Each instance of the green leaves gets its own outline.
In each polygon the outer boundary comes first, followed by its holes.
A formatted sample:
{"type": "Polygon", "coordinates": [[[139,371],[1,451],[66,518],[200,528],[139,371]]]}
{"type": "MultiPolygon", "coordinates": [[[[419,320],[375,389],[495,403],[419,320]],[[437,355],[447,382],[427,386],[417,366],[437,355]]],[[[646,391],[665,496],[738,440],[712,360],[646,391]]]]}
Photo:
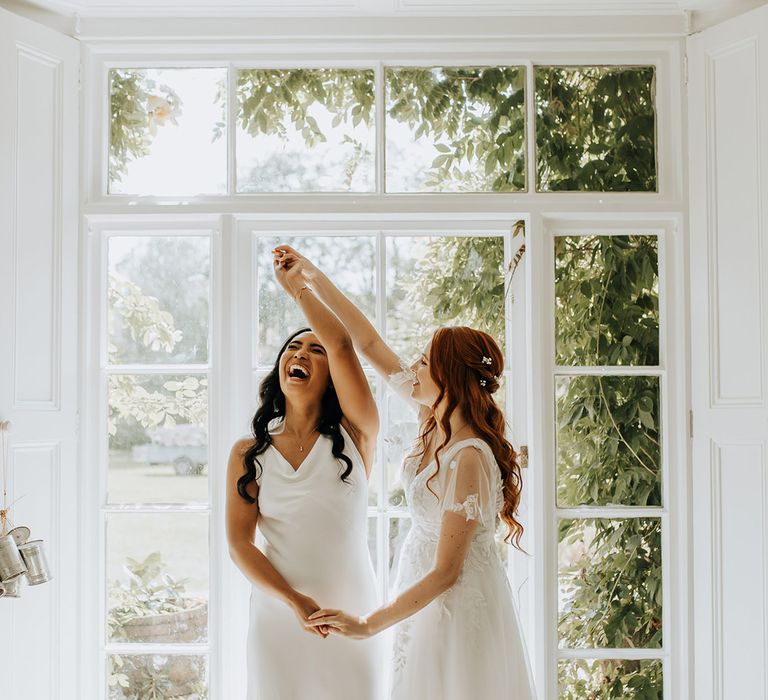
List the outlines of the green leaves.
{"type": "Polygon", "coordinates": [[[524,68],[516,66],[493,67],[387,68],[385,72],[387,109],[387,191],[423,192],[428,191],[513,191],[525,188],[525,127],[524,68]],[[401,135],[403,131],[399,124],[409,127],[411,144],[401,135]],[[405,172],[406,169],[428,168],[423,175],[405,172]],[[431,152],[431,160],[417,161],[431,152]]]}
{"type": "Polygon", "coordinates": [[[631,520],[561,520],[559,556],[560,602],[559,635],[562,647],[660,648],[662,640],[661,627],[661,524],[659,518],[640,518],[631,520]]]}
{"type": "MultiPolygon", "coordinates": [[[[482,67],[387,67],[385,73],[386,125],[388,191],[518,191],[526,189],[525,132],[525,68],[521,66],[490,66],[482,67]],[[403,126],[414,143],[403,141],[403,126]]],[[[656,191],[655,74],[653,67],[539,66],[535,69],[537,187],[539,191],[571,190],[592,191],[656,191]]],[[[310,151],[329,139],[328,131],[347,124],[347,136],[360,124],[372,128],[376,93],[372,69],[300,68],[296,69],[244,69],[237,72],[237,121],[245,134],[275,136],[287,143],[295,131],[310,151]],[[318,120],[319,110],[329,117],[318,120]]],[[[128,161],[148,154],[156,128],[180,113],[181,102],[175,92],[146,78],[146,71],[118,69],[110,71],[110,176],[113,182],[125,174],[128,161]]],[[[225,132],[224,116],[212,126],[212,139],[221,138],[225,132]]],[[[227,91],[224,81],[214,97],[224,110],[227,91]]]]}
{"type": "Polygon", "coordinates": [[[375,96],[373,71],[366,69],[299,69],[244,69],[237,73],[237,121],[241,129],[237,138],[238,175],[237,192],[331,191],[372,191],[374,178],[373,129],[375,96]]]}
{"type": "Polygon", "coordinates": [[[413,246],[410,240],[394,239],[388,249],[388,266],[398,278],[395,284],[397,296],[392,299],[396,312],[388,326],[389,336],[398,351],[408,358],[419,352],[438,325],[467,325],[487,331],[503,345],[505,335],[503,258],[504,252],[503,238],[487,236],[442,236],[428,239],[425,248],[413,265],[407,267],[400,255],[413,246]]]}
{"type": "MultiPolygon", "coordinates": [[[[660,388],[658,376],[596,374],[558,377],[556,381],[557,431],[557,506],[661,506],[660,388]]],[[[654,236],[564,236],[555,238],[556,362],[565,366],[658,365],[659,352],[658,243],[654,236]]],[[[560,613],[558,631],[563,647],[657,648],[661,645],[662,625],[661,524],[658,518],[628,518],[624,519],[566,520],[560,521],[560,613]]],[[[577,661],[559,664],[560,697],[572,700],[587,698],[660,698],[662,684],[661,663],[647,661],[577,661]]],[[[597,162],[585,165],[584,171],[600,174],[602,166],[597,162]]]]}
{"type": "Polygon", "coordinates": [[[175,118],[181,114],[182,102],[176,92],[166,85],[157,85],[155,81],[147,78],[145,71],[137,70],[114,69],[110,71],[110,111],[109,178],[111,183],[119,180],[126,174],[128,161],[148,155],[157,126],[162,126],[168,118],[175,124],[175,118]]]}
{"type": "Polygon", "coordinates": [[[662,662],[654,660],[578,660],[561,661],[558,666],[558,677],[560,689],[559,700],[612,700],[616,699],[629,700],[660,700],[662,696],[662,662]]]}
{"type": "Polygon", "coordinates": [[[537,191],[571,190],[594,191],[656,191],[655,106],[655,73],[653,67],[563,67],[539,66],[535,69],[536,101],[537,191]]]}
{"type": "Polygon", "coordinates": [[[623,505],[652,506],[661,504],[659,409],[659,383],[657,377],[637,376],[577,376],[557,378],[557,502],[560,507],[587,505],[623,505]]]}
{"type": "Polygon", "coordinates": [[[561,365],[658,365],[659,356],[658,239],[654,236],[620,235],[616,236],[559,236],[555,240],[556,350],[556,362],[561,365]]]}
{"type": "Polygon", "coordinates": [[[354,126],[362,122],[372,126],[375,100],[373,70],[325,69],[248,69],[239,71],[237,81],[238,121],[243,129],[253,135],[261,133],[286,137],[285,124],[290,122],[302,136],[309,149],[326,139],[310,109],[317,104],[333,115],[332,127],[351,121],[354,126]]]}

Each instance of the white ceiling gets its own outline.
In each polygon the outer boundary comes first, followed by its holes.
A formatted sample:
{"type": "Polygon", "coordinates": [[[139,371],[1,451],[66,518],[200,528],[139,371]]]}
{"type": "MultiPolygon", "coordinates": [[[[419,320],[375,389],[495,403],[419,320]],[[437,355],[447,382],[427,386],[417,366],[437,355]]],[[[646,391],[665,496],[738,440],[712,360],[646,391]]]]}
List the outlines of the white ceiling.
{"type": "Polygon", "coordinates": [[[679,15],[686,11],[725,12],[746,4],[744,0],[406,0],[223,0],[219,2],[203,0],[25,0],[30,4],[64,15],[87,17],[203,17],[306,16],[459,16],[485,15],[504,16],[529,15],[679,15]]]}

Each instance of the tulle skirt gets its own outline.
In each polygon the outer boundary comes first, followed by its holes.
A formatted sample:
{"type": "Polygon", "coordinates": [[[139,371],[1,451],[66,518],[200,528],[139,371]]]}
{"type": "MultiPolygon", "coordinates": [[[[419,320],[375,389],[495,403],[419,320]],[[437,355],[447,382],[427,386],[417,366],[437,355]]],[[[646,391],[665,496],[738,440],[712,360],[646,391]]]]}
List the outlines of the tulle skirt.
{"type": "MultiPolygon", "coordinates": [[[[392,700],[536,700],[530,665],[509,583],[492,540],[472,543],[459,580],[455,585],[416,614],[400,623],[395,630],[392,670],[392,700]]],[[[404,590],[425,575],[433,560],[435,543],[423,541],[412,531],[403,545],[396,584],[397,590],[404,590]]]]}

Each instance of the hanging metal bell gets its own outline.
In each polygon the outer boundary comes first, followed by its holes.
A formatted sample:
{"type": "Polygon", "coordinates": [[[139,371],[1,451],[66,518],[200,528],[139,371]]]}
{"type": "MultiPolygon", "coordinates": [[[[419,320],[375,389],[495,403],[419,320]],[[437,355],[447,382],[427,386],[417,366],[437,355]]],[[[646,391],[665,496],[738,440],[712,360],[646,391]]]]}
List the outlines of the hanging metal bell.
{"type": "Polygon", "coordinates": [[[3,582],[2,586],[5,588],[5,597],[10,598],[21,598],[20,592],[23,579],[23,575],[20,575],[11,580],[3,582]]]}
{"type": "Polygon", "coordinates": [[[47,582],[52,578],[45,555],[42,540],[33,540],[25,543],[19,547],[19,551],[26,566],[26,575],[29,585],[38,585],[47,582]]]}
{"type": "Polygon", "coordinates": [[[21,557],[16,543],[13,537],[9,535],[0,536],[0,581],[5,582],[13,579],[27,571],[27,567],[21,557]]]}

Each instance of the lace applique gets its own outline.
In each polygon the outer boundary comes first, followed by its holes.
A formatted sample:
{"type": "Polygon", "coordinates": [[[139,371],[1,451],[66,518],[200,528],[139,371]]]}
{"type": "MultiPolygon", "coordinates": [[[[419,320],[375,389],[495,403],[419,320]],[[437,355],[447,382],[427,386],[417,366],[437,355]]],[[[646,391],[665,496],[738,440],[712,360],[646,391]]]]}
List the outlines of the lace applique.
{"type": "Polygon", "coordinates": [[[389,383],[395,386],[400,386],[413,381],[415,374],[413,370],[404,362],[401,359],[399,363],[400,371],[389,375],[387,379],[389,383]]]}
{"type": "MultiPolygon", "coordinates": [[[[498,556],[493,542],[483,541],[473,541],[469,549],[460,575],[453,587],[440,596],[438,604],[441,618],[452,619],[454,612],[461,611],[463,618],[467,619],[475,632],[481,632],[483,616],[479,613],[488,603],[483,593],[477,585],[473,585],[478,578],[471,573],[487,576],[493,569],[493,562],[498,556]]],[[[499,559],[498,565],[502,566],[499,559]]],[[[506,575],[503,580],[507,581],[506,575]]]]}
{"type": "Polygon", "coordinates": [[[476,520],[480,518],[480,509],[477,494],[470,494],[462,504],[456,503],[447,507],[446,510],[458,513],[464,513],[467,521],[472,520],[476,520]]]}
{"type": "Polygon", "coordinates": [[[410,620],[405,620],[398,625],[395,635],[395,639],[393,655],[393,666],[395,671],[402,671],[406,664],[408,655],[408,647],[410,640],[410,620]]]}

